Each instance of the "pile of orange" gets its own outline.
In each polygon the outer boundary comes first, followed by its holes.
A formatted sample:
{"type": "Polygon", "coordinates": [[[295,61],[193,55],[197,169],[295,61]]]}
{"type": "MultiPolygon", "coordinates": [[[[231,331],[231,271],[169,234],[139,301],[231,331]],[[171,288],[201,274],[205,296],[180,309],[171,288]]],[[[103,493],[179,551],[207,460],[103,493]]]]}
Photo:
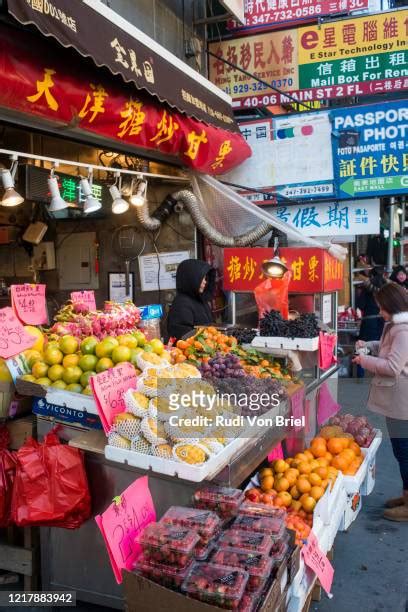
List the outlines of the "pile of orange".
{"type": "Polygon", "coordinates": [[[345,475],[355,475],[364,460],[360,446],[356,443],[351,435],[341,434],[341,437],[337,436],[326,438],[321,436],[314,439],[310,448],[311,452],[317,457],[331,455],[330,465],[340,471],[345,475]]]}
{"type": "Polygon", "coordinates": [[[286,516],[286,527],[291,530],[295,531],[295,544],[301,547],[303,546],[304,542],[308,537],[310,533],[312,526],[312,515],[302,515],[295,511],[289,511],[286,516]]]}
{"type": "Polygon", "coordinates": [[[195,335],[185,340],[178,340],[175,348],[171,349],[172,363],[179,363],[188,360],[194,362],[206,362],[217,352],[226,353],[230,352],[232,348],[237,345],[237,340],[232,336],[228,336],[222,333],[211,325],[210,327],[200,329],[195,335]]]}

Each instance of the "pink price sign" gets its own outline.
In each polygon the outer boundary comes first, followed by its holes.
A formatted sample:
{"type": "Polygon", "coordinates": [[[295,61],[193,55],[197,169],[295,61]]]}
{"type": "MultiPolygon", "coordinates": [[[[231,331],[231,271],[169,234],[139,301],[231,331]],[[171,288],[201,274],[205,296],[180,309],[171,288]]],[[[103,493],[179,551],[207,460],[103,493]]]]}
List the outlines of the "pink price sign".
{"type": "Polygon", "coordinates": [[[95,295],[93,290],[88,290],[84,291],[79,291],[71,292],[71,301],[75,304],[81,305],[86,307],[88,311],[96,311],[96,306],[95,295]]]}
{"type": "Polygon", "coordinates": [[[139,536],[147,525],[156,520],[156,514],[148,483],[148,476],[143,476],[135,481],[120,495],[113,498],[113,502],[102,515],[97,515],[95,519],[101,532],[105,542],[115,577],[118,584],[122,582],[122,569],[132,570],[135,562],[142,551],[138,542],[139,536]]]}
{"type": "Polygon", "coordinates": [[[21,285],[11,285],[11,294],[12,306],[17,316],[22,323],[30,325],[42,325],[48,323],[48,319],[45,294],[46,288],[45,284],[21,284],[21,285]]]}
{"type": "Polygon", "coordinates": [[[128,390],[136,387],[136,377],[135,370],[132,364],[127,363],[121,363],[116,366],[98,374],[90,378],[90,383],[95,399],[98,411],[105,433],[109,433],[115,416],[120,413],[126,411],[125,403],[123,397],[124,393],[128,390]]]}
{"type": "Polygon", "coordinates": [[[16,355],[32,347],[35,343],[37,338],[27,332],[21,323],[17,318],[11,307],[0,309],[0,357],[7,359],[16,355]]]}
{"type": "Polygon", "coordinates": [[[329,596],[334,576],[334,569],[327,557],[320,548],[319,543],[313,531],[311,531],[308,537],[306,545],[302,549],[302,554],[306,565],[308,565],[316,575],[319,580],[321,585],[329,596]]]}

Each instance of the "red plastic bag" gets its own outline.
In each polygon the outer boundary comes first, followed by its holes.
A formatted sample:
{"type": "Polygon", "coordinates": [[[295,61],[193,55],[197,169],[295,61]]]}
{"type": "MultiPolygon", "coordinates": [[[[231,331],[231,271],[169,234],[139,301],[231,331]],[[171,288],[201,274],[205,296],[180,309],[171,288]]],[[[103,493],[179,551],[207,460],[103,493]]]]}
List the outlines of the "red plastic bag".
{"type": "Polygon", "coordinates": [[[282,278],[269,278],[264,281],[255,288],[254,293],[258,309],[259,317],[260,319],[267,312],[274,310],[279,311],[284,319],[288,319],[289,304],[288,297],[288,290],[291,277],[291,273],[289,271],[284,274],[282,278]]]}
{"type": "Polygon", "coordinates": [[[336,343],[337,338],[336,334],[328,334],[320,331],[319,338],[319,368],[324,370],[329,368],[332,364],[337,362],[337,359],[334,354],[334,350],[336,343]]]}
{"type": "Polygon", "coordinates": [[[16,461],[15,453],[7,449],[10,440],[9,431],[5,427],[0,430],[0,528],[8,527],[11,523],[11,505],[14,477],[15,477],[16,461]]]}
{"type": "Polygon", "coordinates": [[[58,437],[53,429],[44,439],[42,445],[33,439],[27,440],[23,447],[17,452],[17,468],[13,491],[12,506],[12,518],[17,526],[55,526],[69,528],[77,528],[91,516],[90,496],[83,458],[83,454],[79,449],[61,444],[58,437]]]}

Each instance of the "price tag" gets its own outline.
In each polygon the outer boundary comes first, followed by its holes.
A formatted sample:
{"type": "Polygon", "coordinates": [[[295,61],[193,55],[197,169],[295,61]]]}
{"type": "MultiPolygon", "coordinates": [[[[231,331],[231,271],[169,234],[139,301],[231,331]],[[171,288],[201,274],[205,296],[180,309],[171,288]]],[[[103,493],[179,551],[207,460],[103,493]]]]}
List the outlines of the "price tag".
{"type": "Polygon", "coordinates": [[[308,537],[306,545],[302,549],[302,554],[305,562],[317,576],[321,585],[330,597],[330,593],[334,574],[334,569],[327,557],[321,550],[317,539],[312,530],[308,537]]]}
{"type": "Polygon", "coordinates": [[[21,323],[17,318],[11,307],[0,309],[0,357],[7,359],[31,348],[35,343],[37,339],[26,331],[21,323]]]}
{"type": "MultiPolygon", "coordinates": [[[[301,419],[304,415],[304,400],[305,394],[304,387],[302,387],[294,393],[291,398],[291,413],[294,419],[301,419]]],[[[302,429],[302,426],[296,425],[295,424],[294,429],[295,433],[296,432],[302,429]]]]}
{"type": "Polygon", "coordinates": [[[89,378],[90,383],[95,399],[98,411],[105,433],[109,434],[114,417],[118,414],[126,410],[125,403],[123,397],[124,393],[128,390],[136,387],[136,376],[134,367],[129,363],[125,362],[89,378]]]}
{"type": "Polygon", "coordinates": [[[79,291],[71,292],[71,301],[75,304],[81,305],[86,307],[88,311],[96,311],[96,306],[95,295],[93,290],[88,290],[84,291],[79,291]]]}
{"type": "Polygon", "coordinates": [[[22,323],[29,325],[42,325],[48,323],[48,319],[45,295],[46,286],[43,284],[21,284],[21,285],[11,285],[11,294],[12,306],[17,316],[22,323]]]}
{"type": "Polygon", "coordinates": [[[138,541],[140,535],[147,525],[156,520],[156,514],[148,483],[148,476],[143,476],[134,482],[120,495],[114,498],[112,503],[102,515],[97,515],[95,519],[102,533],[108,552],[115,577],[118,584],[122,583],[122,569],[132,570],[135,562],[141,552],[141,547],[138,541]]]}
{"type": "Polygon", "coordinates": [[[340,410],[340,406],[333,398],[326,382],[321,385],[318,396],[317,417],[317,421],[319,426],[326,422],[340,410]]]}
{"type": "Polygon", "coordinates": [[[282,447],[280,442],[279,444],[272,449],[269,454],[267,458],[269,462],[272,462],[273,460],[282,459],[284,458],[282,447]]]}

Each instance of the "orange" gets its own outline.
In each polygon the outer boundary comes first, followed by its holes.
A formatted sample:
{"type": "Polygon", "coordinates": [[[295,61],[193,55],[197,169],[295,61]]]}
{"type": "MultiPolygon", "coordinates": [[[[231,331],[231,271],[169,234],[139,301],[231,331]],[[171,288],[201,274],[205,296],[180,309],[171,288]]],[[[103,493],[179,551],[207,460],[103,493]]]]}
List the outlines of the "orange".
{"type": "Polygon", "coordinates": [[[308,474],[312,471],[311,468],[310,463],[307,461],[302,461],[299,465],[299,470],[300,474],[308,474]]]}
{"type": "Polygon", "coordinates": [[[263,468],[259,471],[259,478],[261,479],[265,477],[266,476],[273,476],[273,470],[270,468],[265,468],[267,467],[263,468]]]}
{"type": "Polygon", "coordinates": [[[72,367],[74,367],[78,365],[80,359],[79,355],[75,354],[71,354],[69,355],[65,355],[63,358],[62,363],[65,368],[72,367]]]}
{"type": "Polygon", "coordinates": [[[314,458],[314,456],[312,450],[306,449],[303,454],[310,460],[313,460],[314,458]]]}
{"type": "Polygon", "coordinates": [[[347,433],[338,438],[342,441],[343,446],[343,450],[347,449],[349,447],[350,441],[353,441],[354,439],[352,435],[347,433]]]}
{"type": "Polygon", "coordinates": [[[290,488],[290,484],[288,480],[288,479],[283,476],[280,478],[275,480],[275,488],[278,492],[285,492],[290,488]]]}
{"type": "Polygon", "coordinates": [[[299,490],[296,485],[293,485],[289,491],[291,495],[294,500],[298,500],[301,494],[299,490]]]}
{"type": "Polygon", "coordinates": [[[352,441],[349,446],[349,447],[354,453],[356,457],[360,456],[361,454],[361,449],[359,445],[354,441],[352,441]]]}
{"type": "Polygon", "coordinates": [[[291,466],[294,459],[292,458],[286,458],[285,460],[288,465],[291,466]]]}
{"type": "Polygon", "coordinates": [[[343,439],[335,437],[334,438],[330,438],[327,445],[328,451],[334,455],[339,455],[344,448],[343,442],[343,439]]]}
{"type": "Polygon", "coordinates": [[[298,511],[302,508],[302,505],[300,501],[296,500],[292,500],[290,506],[293,510],[298,511]]]}
{"type": "Polygon", "coordinates": [[[310,462],[310,466],[312,471],[319,467],[319,465],[320,465],[316,459],[315,459],[310,462]]]}
{"type": "Polygon", "coordinates": [[[319,466],[323,467],[327,467],[329,465],[332,458],[331,454],[329,459],[326,457],[319,458],[316,460],[319,466]]]}
{"type": "Polygon", "coordinates": [[[278,499],[282,500],[282,503],[284,507],[288,507],[291,505],[292,499],[291,495],[287,492],[285,491],[281,491],[283,492],[279,492],[276,499],[278,499]]]}
{"type": "Polygon", "coordinates": [[[322,489],[326,489],[329,483],[329,480],[327,479],[323,479],[321,483],[321,486],[324,488],[322,489]]]}
{"type": "Polygon", "coordinates": [[[310,491],[310,496],[314,498],[317,501],[322,497],[324,493],[324,489],[320,486],[313,486],[310,491]]]}
{"type": "Polygon", "coordinates": [[[350,464],[356,457],[353,451],[349,448],[347,448],[340,453],[340,456],[344,457],[347,461],[348,460],[350,464]]]}
{"type": "Polygon", "coordinates": [[[284,473],[289,467],[289,466],[283,459],[279,459],[273,462],[273,466],[275,473],[284,473]]]}
{"type": "Polygon", "coordinates": [[[327,453],[326,451],[325,457],[329,463],[330,465],[330,463],[333,458],[333,454],[328,451],[327,453]]]}
{"type": "Polygon", "coordinates": [[[350,462],[345,458],[339,455],[335,456],[332,461],[332,466],[339,470],[343,472],[345,470],[348,468],[350,462]]]}
{"type": "Polygon", "coordinates": [[[313,497],[309,496],[308,496],[302,500],[302,508],[308,513],[312,513],[316,505],[316,501],[313,497]]]}
{"type": "Polygon", "coordinates": [[[321,479],[326,479],[328,476],[328,468],[324,466],[320,466],[314,470],[313,473],[314,474],[318,475],[321,479]]]}
{"type": "Polygon", "coordinates": [[[274,477],[268,475],[261,478],[261,487],[262,491],[266,491],[272,489],[274,485],[274,477]]]}
{"type": "Polygon", "coordinates": [[[322,457],[324,457],[325,453],[327,452],[326,441],[324,438],[321,438],[317,437],[312,440],[311,449],[312,452],[315,458],[322,457]]]}
{"type": "Polygon", "coordinates": [[[313,472],[309,475],[309,482],[310,482],[312,486],[321,485],[322,479],[317,473],[313,472]]]}
{"type": "Polygon", "coordinates": [[[299,475],[299,471],[298,470],[293,468],[289,468],[284,474],[284,476],[288,481],[291,487],[295,484],[297,479],[299,475]]]}
{"type": "Polygon", "coordinates": [[[321,444],[326,445],[326,441],[323,437],[319,436],[317,436],[313,438],[311,442],[311,446],[315,445],[316,444],[321,444]]]}
{"type": "Polygon", "coordinates": [[[299,492],[303,494],[309,492],[311,488],[311,485],[308,479],[304,476],[300,476],[298,479],[296,486],[299,492]]]}
{"type": "Polygon", "coordinates": [[[307,456],[303,453],[298,453],[295,455],[295,459],[301,462],[307,461],[308,460],[307,456]]]}

